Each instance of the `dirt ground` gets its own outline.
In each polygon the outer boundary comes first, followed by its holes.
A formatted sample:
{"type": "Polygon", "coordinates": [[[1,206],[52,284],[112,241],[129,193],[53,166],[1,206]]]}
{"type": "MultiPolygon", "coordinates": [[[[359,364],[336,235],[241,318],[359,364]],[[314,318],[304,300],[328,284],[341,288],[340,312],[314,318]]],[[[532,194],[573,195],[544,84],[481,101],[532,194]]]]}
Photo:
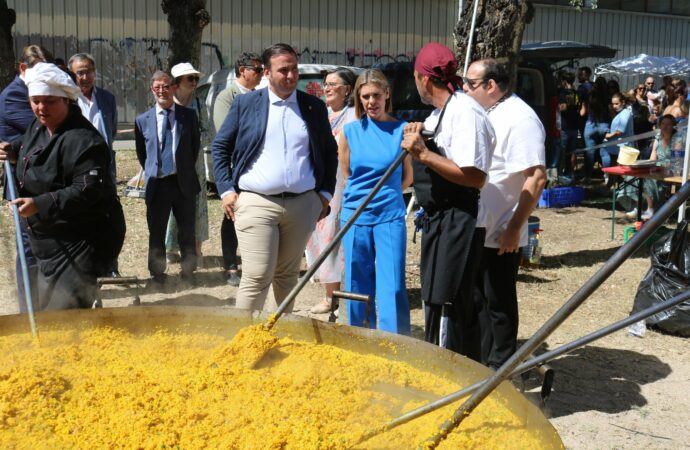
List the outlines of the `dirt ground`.
{"type": "MultiPolygon", "coordinates": [[[[669,449],[690,448],[690,350],[689,340],[650,331],[642,338],[633,337],[622,331],[550,363],[555,375],[553,391],[542,409],[560,434],[567,449],[669,449]]],[[[617,219],[615,240],[611,240],[610,203],[602,196],[579,207],[536,210],[542,230],[543,256],[539,268],[521,269],[519,277],[520,339],[528,339],[623,243],[623,229],[628,220],[617,219]]],[[[546,346],[552,349],[612,322],[626,317],[630,312],[638,283],[649,268],[648,252],[643,248],[602,285],[578,311],[547,339],[546,346]]],[[[143,304],[233,306],[236,289],[226,285],[221,270],[219,227],[221,222],[220,201],[212,197],[209,201],[211,239],[204,244],[203,268],[199,272],[200,287],[140,296],[143,304]]],[[[144,203],[142,199],[123,198],[128,230],[124,248],[119,261],[123,276],[146,277],[147,234],[144,203]]],[[[14,229],[9,208],[2,207],[0,213],[0,314],[16,314],[17,306],[14,267],[14,229]]],[[[423,331],[423,318],[419,297],[418,257],[420,244],[408,243],[408,287],[412,301],[413,336],[420,337],[423,331]]],[[[295,304],[295,313],[309,317],[308,309],[324,295],[318,285],[309,282],[295,304]]],[[[103,291],[105,307],[129,306],[134,298],[135,289],[110,287],[103,291]]],[[[118,151],[118,171],[121,179],[135,175],[139,168],[133,151],[118,151]]],[[[539,386],[535,378],[526,382],[527,397],[539,404],[539,386]]],[[[175,276],[180,268],[173,264],[167,271],[175,276]]]]}

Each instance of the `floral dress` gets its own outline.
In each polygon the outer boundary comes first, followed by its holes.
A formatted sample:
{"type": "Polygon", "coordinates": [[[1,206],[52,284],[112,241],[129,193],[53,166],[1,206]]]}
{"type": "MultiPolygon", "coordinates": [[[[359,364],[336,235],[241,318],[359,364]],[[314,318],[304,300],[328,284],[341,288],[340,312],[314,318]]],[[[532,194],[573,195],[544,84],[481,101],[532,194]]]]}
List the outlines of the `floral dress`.
{"type": "MultiPolygon", "coordinates": [[[[346,182],[338,165],[336,177],[336,184],[334,194],[330,203],[331,211],[329,215],[318,222],[307,244],[305,252],[308,266],[311,266],[327,246],[332,242],[340,227],[340,216],[343,192],[346,182]]],[[[341,281],[344,259],[342,246],[338,245],[329,255],[315,273],[314,280],[323,283],[336,283],[341,281]]],[[[333,135],[337,142],[344,125],[355,119],[353,108],[346,106],[342,111],[330,114],[329,118],[333,135]]]]}

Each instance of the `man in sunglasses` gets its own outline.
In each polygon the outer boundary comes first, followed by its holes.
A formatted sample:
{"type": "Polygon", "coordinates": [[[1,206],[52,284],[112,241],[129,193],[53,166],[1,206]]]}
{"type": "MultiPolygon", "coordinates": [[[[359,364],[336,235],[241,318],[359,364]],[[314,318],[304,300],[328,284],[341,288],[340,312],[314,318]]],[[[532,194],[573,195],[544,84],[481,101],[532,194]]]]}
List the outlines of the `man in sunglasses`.
{"type": "MultiPolygon", "coordinates": [[[[89,53],[77,53],[70,58],[67,65],[69,69],[76,76],[76,83],[82,92],[77,101],[83,116],[92,123],[108,145],[111,157],[110,174],[113,184],[117,186],[116,171],[116,159],[113,144],[117,131],[118,117],[115,96],[107,90],[95,86],[96,75],[95,60],[89,53]]],[[[115,278],[120,278],[117,257],[110,264],[105,275],[115,278]]]]}
{"type": "Polygon", "coordinates": [[[485,237],[475,292],[477,304],[484,306],[481,316],[482,346],[482,363],[496,370],[516,351],[518,324],[518,311],[516,281],[520,257],[520,248],[527,244],[527,220],[536,206],[546,183],[545,160],[545,131],[539,118],[531,107],[511,91],[511,77],[507,66],[491,58],[472,62],[468,69],[467,78],[478,83],[465,83],[464,90],[485,109],[496,134],[497,141],[486,186],[482,189],[479,205],[478,226],[485,228],[485,237]]]}
{"type": "MultiPolygon", "coordinates": [[[[235,98],[239,95],[253,91],[259,84],[263,76],[263,66],[261,56],[252,52],[243,52],[235,63],[235,73],[236,79],[217,95],[213,108],[213,122],[215,130],[219,130],[225,119],[235,98]]],[[[221,226],[221,245],[226,276],[227,285],[238,287],[240,283],[237,261],[238,242],[234,222],[224,214],[221,226]]]]}
{"type": "MultiPolygon", "coordinates": [[[[446,46],[436,43],[429,43],[420,50],[415,61],[414,80],[422,101],[436,108],[424,123],[411,123],[405,126],[402,146],[413,156],[413,170],[415,194],[418,203],[425,211],[422,217],[422,245],[420,261],[422,297],[425,311],[425,340],[479,361],[480,355],[480,338],[478,324],[478,312],[473,300],[474,261],[483,244],[483,236],[475,236],[475,225],[478,209],[479,191],[486,181],[495,142],[493,129],[481,106],[459,89],[458,64],[452,51],[446,46]],[[432,134],[433,138],[425,141],[420,133],[423,129],[432,134]]],[[[467,83],[481,83],[480,79],[467,79],[467,83]]]]}

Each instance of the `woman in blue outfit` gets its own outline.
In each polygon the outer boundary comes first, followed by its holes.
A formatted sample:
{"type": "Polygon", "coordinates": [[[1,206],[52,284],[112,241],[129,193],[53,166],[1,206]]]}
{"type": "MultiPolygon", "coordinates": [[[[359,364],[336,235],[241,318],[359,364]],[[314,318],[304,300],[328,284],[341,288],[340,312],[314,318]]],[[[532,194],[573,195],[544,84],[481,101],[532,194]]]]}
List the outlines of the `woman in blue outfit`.
{"type": "MultiPolygon", "coordinates": [[[[390,332],[410,335],[410,310],[405,283],[406,231],[405,219],[406,210],[401,191],[412,183],[412,168],[410,158],[405,158],[403,165],[398,168],[368,205],[344,237],[343,242],[345,261],[345,290],[370,295],[373,300],[367,317],[365,304],[358,302],[348,301],[348,319],[350,325],[364,326],[367,321],[370,327],[390,332]]],[[[389,83],[381,71],[369,69],[363,72],[356,81],[354,92],[356,121],[347,124],[339,141],[339,157],[341,169],[346,180],[341,213],[341,225],[349,219],[401,151],[404,122],[393,118],[389,113],[392,107],[389,83]]]]}
{"type": "MultiPolygon", "coordinates": [[[[606,140],[616,140],[634,135],[632,111],[630,107],[626,107],[626,100],[622,93],[618,92],[612,95],[611,104],[616,114],[612,121],[609,131],[605,136],[606,140]]],[[[616,163],[619,152],[619,146],[616,145],[612,146],[601,148],[602,167],[610,167],[616,163]]],[[[634,146],[635,142],[625,142],[620,145],[629,145],[634,146]]]]}

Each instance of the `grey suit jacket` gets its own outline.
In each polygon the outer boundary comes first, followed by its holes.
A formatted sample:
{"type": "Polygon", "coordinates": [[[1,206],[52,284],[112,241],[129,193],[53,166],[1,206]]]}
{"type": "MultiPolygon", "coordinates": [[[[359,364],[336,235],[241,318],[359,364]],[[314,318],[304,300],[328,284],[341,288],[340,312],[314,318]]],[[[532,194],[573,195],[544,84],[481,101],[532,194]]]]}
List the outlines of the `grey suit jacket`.
{"type": "Polygon", "coordinates": [[[220,130],[222,124],[226,117],[235,98],[242,93],[235,80],[222,91],[218,95],[215,101],[213,109],[213,122],[215,130],[220,130]]]}

